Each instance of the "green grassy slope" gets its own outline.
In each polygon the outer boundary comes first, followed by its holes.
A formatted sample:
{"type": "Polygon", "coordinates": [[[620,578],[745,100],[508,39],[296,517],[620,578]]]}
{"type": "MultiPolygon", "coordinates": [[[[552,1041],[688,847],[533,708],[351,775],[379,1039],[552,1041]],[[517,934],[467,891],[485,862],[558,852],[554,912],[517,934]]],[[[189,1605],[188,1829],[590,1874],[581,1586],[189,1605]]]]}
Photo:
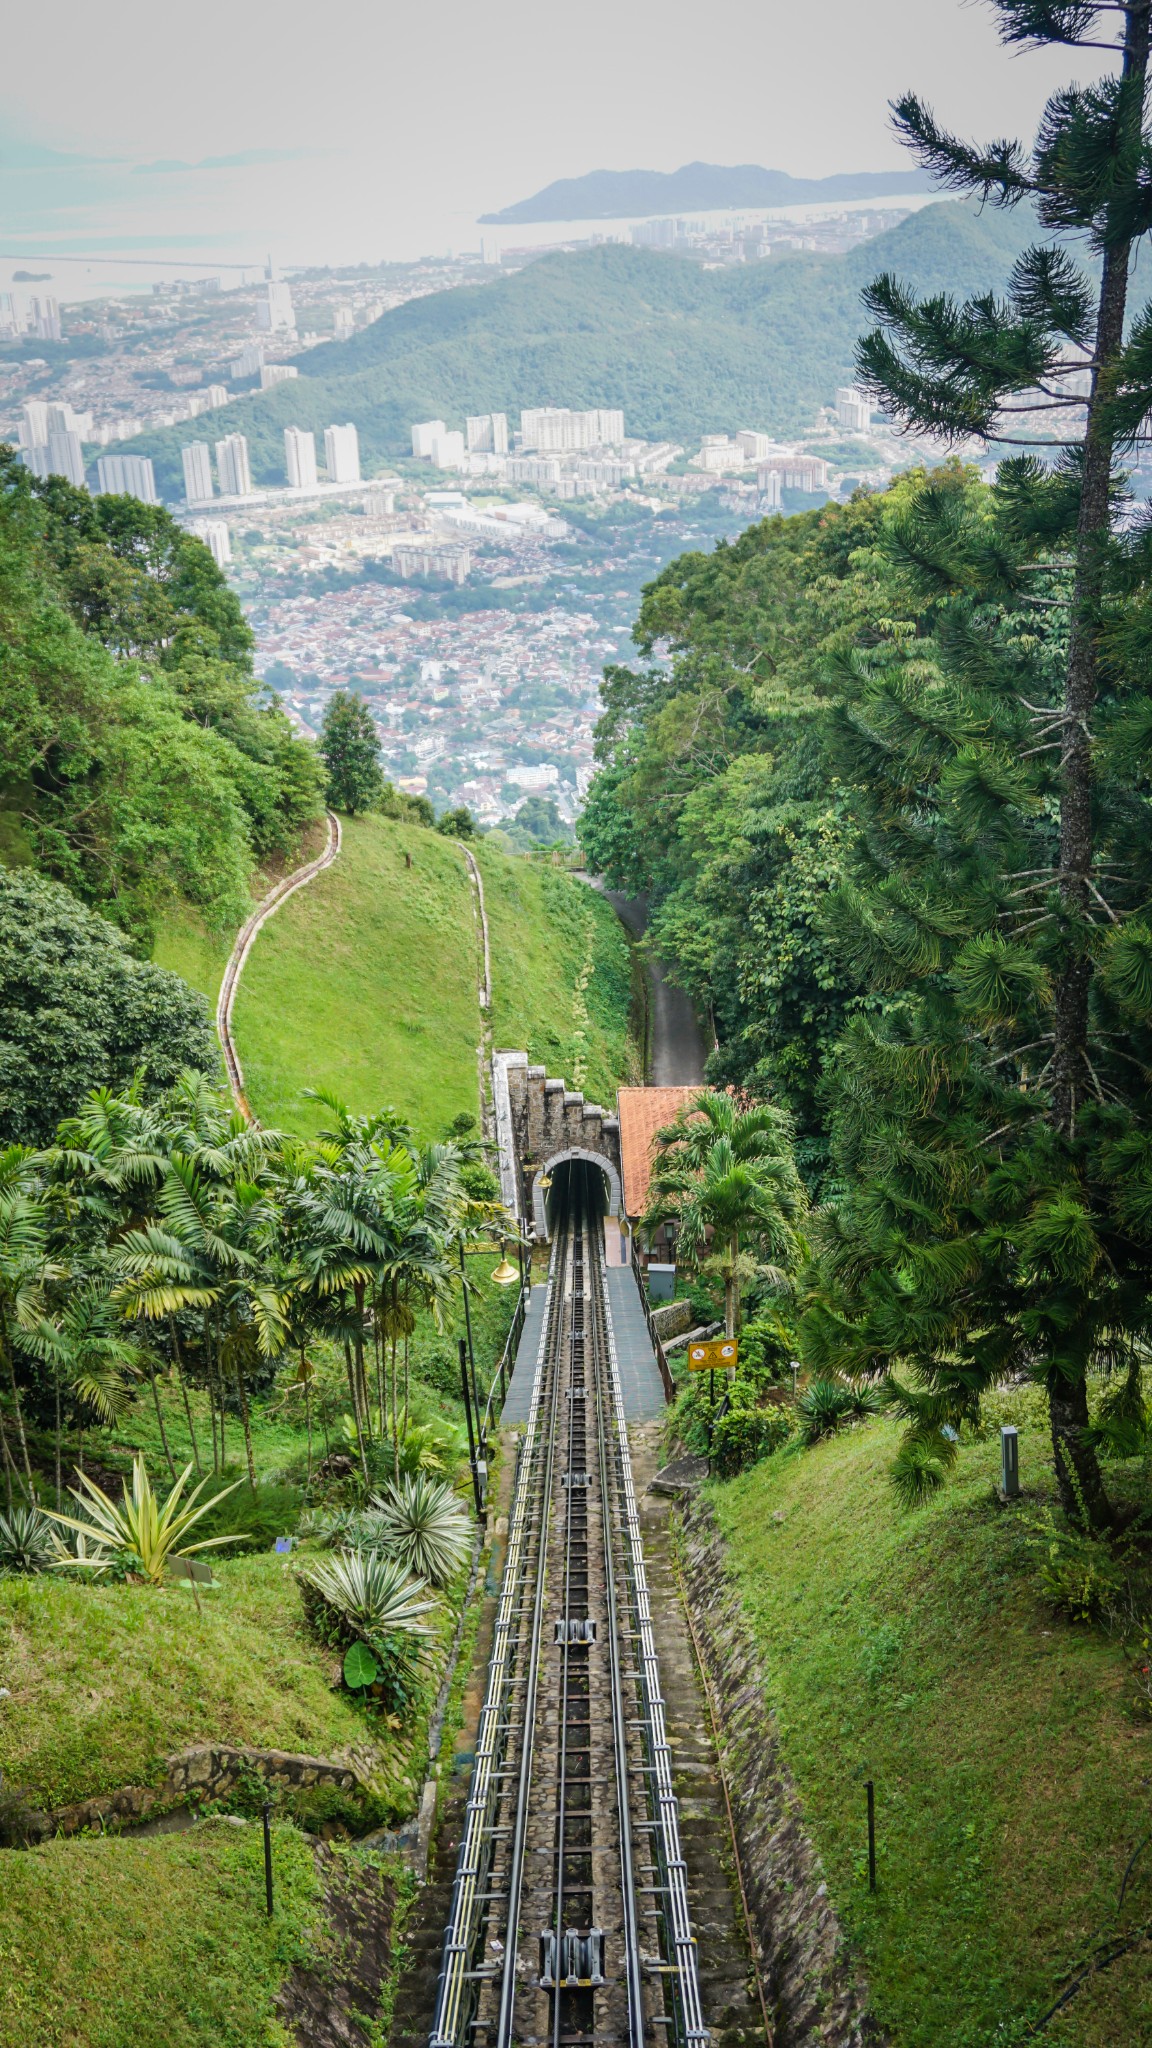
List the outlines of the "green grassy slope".
{"type": "Polygon", "coordinates": [[[480,1032],[474,911],[468,872],[458,844],[429,831],[376,817],[345,820],[343,852],[333,867],[291,898],[260,933],[245,969],[234,1011],[234,1031],[251,1103],[263,1122],[310,1134],[322,1126],[328,1112],[304,1099],[305,1087],[334,1088],[356,1112],[393,1104],[425,1139],[438,1136],[445,1122],[460,1111],[477,1112],[477,1048],[480,1032]]]}
{"type": "MultiPolygon", "coordinates": [[[[222,1557],[214,1563],[221,1590],[203,1595],[201,1614],[181,1587],[80,1584],[55,1576],[0,1578],[0,1659],[12,1698],[3,1703],[3,1762],[8,1784],[28,1789],[30,1803],[55,1808],[127,1785],[152,1785],[162,1780],[164,1757],[184,1746],[215,1740],[324,1755],[365,1744],[367,1727],[348,1694],[335,1689],[337,1661],[310,1636],[285,1560],[269,1552],[256,1557],[222,1557]]],[[[372,1731],[373,1742],[382,1734],[381,1767],[386,1780],[391,1752],[386,1730],[372,1731]]]]}
{"type": "Polygon", "coordinates": [[[274,2020],[275,1996],[293,1964],[323,1932],[320,1893],[311,1852],[302,1835],[289,1826],[273,1830],[277,1916],[265,1916],[262,1838],[260,1829],[210,1821],[182,1834],[138,1840],[108,1838],[56,1841],[26,1852],[6,1850],[0,1896],[0,2048],[209,2048],[288,2048],[289,2036],[274,2020]]]}
{"type": "Polygon", "coordinates": [[[620,922],[602,895],[558,870],[508,856],[481,843],[477,853],[483,875],[493,963],[492,1041],[496,1047],[527,1050],[530,1059],[610,1109],[618,1086],[638,1073],[638,1056],[628,1034],[632,986],[630,950],[620,922]]]}
{"type": "MultiPolygon", "coordinates": [[[[1117,1929],[1116,1904],[1126,1863],[1147,1829],[1152,1730],[1132,1712],[1133,1685],[1119,1649],[1102,1634],[1055,1620],[1037,1593],[1036,1561],[1025,1540],[1035,1499],[1007,1512],[993,1500],[998,1454],[995,1438],[962,1448],[956,1476],[936,1503],[908,1518],[896,1513],[886,1478],[897,1430],[882,1423],[798,1457],[778,1456],[714,1492],[733,1571],[770,1672],[769,1701],[830,1886],[872,1988],[874,2014],[897,2048],[982,2048],[1020,2042],[1097,1940],[1117,1929]],[[867,1892],[864,1781],[876,1781],[879,1889],[867,1892]]],[[[1045,2041],[1108,2048],[1152,2040],[1152,1973],[1146,1945],[1095,1979],[1044,2033],[1045,2041]]],[[[1025,1487],[1051,1487],[1050,1459],[1039,1401],[1024,1394],[999,1419],[1019,1422],[1025,1487]]],[[[1152,1922],[1152,1870],[1137,1865],[1120,1924],[1129,1929],[1152,1922]]]]}
{"type": "MultiPolygon", "coordinates": [[[[851,371],[853,343],[863,323],[859,300],[862,284],[891,268],[919,289],[965,292],[999,287],[1032,226],[1025,215],[1004,216],[943,202],[911,216],[889,233],[839,257],[802,252],[754,265],[713,271],[678,257],[618,245],[544,257],[509,278],[432,295],[396,308],[347,343],[323,345],[300,359],[300,378],[229,406],[229,430],[247,434],[256,481],[283,483],[283,428],[293,424],[319,431],[336,417],[356,420],[368,471],[410,450],[410,422],[435,415],[461,426],[465,414],[544,401],[580,406],[623,406],[630,432],[689,441],[701,432],[752,426],[779,433],[805,425],[851,371]]],[[[128,444],[153,456],[162,490],[181,496],[180,448],[189,431],[185,425],[128,444]]]]}

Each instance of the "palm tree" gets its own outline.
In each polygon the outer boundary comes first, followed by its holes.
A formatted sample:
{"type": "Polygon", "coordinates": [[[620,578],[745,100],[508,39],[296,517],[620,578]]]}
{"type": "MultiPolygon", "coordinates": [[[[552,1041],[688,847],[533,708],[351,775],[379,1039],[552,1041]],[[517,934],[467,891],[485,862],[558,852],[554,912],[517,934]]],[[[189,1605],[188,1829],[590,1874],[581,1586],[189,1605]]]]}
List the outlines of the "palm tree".
{"type": "Polygon", "coordinates": [[[12,1482],[14,1475],[32,1503],[33,1481],[24,1418],[15,1366],[17,1340],[36,1329],[45,1313],[45,1285],[63,1270],[50,1258],[47,1239],[47,1215],[38,1184],[38,1157],[30,1148],[13,1144],[0,1154],[0,1347],[24,1477],[17,1473],[0,1407],[0,1455],[3,1459],[8,1506],[12,1506],[12,1482]]]}
{"type": "Polygon", "coordinates": [[[645,1226],[675,1218],[679,1226],[679,1241],[690,1258],[696,1259],[711,1237],[723,1246],[716,1259],[725,1282],[725,1333],[732,1338],[738,1334],[742,1242],[751,1239],[764,1259],[781,1275],[796,1266],[805,1249],[801,1226],[808,1205],[793,1153],[791,1123],[785,1113],[771,1104],[744,1102],[733,1094],[705,1091],[681,1109],[675,1121],[656,1133],[658,1153],[652,1176],[645,1226]]]}
{"type": "Polygon", "coordinates": [[[55,1486],[57,1510],[62,1504],[62,1398],[65,1388],[74,1406],[94,1411],[100,1422],[110,1424],[122,1413],[128,1399],[128,1382],[146,1370],[150,1378],[162,1442],[173,1480],[176,1476],[155,1384],[155,1366],[127,1336],[113,1306],[108,1285],[97,1276],[75,1272],[68,1275],[59,1300],[20,1340],[20,1349],[47,1363],[53,1372],[55,1401],[55,1486]]]}

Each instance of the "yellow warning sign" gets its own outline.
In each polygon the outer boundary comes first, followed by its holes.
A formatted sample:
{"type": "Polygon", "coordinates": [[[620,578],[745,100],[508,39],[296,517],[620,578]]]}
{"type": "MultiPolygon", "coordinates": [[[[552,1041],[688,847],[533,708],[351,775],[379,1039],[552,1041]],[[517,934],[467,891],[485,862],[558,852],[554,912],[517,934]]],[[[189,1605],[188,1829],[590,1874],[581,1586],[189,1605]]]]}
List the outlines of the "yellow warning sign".
{"type": "Polygon", "coordinates": [[[735,1339],[719,1338],[690,1344],[688,1348],[688,1364],[691,1371],[697,1372],[733,1369],[738,1364],[738,1345],[735,1339]]]}

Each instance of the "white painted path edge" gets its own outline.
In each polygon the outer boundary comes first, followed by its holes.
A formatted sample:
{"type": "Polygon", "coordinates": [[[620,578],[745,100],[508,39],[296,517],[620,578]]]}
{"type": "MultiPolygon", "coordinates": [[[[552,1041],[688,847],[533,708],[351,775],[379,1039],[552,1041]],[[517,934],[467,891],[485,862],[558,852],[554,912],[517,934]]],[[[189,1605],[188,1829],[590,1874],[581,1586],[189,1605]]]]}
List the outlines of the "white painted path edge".
{"type": "Polygon", "coordinates": [[[341,825],[335,813],[327,811],[328,834],[326,846],[321,854],[282,879],[259,904],[239,932],[222,979],[216,1009],[216,1026],[225,1062],[229,1084],[235,1103],[248,1122],[256,1121],[244,1091],[243,1071],[232,1037],[231,1029],[233,1009],[241,974],[257,935],[264,924],[291,895],[314,879],[338,858],[342,842],[341,825]]]}

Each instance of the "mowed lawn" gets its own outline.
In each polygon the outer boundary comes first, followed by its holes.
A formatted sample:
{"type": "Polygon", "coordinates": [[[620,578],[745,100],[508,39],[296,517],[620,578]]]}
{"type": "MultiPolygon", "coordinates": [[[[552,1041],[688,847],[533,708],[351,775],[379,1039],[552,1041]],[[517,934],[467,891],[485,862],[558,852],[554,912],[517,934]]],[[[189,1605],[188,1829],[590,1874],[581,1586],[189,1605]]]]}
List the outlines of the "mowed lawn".
{"type": "Polygon", "coordinates": [[[619,1084],[639,1078],[639,1058],[629,1033],[632,992],[632,956],[622,925],[605,897],[582,882],[545,864],[504,854],[481,841],[475,849],[484,880],[492,957],[492,1026],[494,1047],[525,1050],[531,1060],[611,1110],[619,1084]]]}
{"type": "MultiPolygon", "coordinates": [[[[1043,1597],[1031,1529],[1052,1486],[1051,1456],[1040,1396],[1026,1391],[997,1419],[1018,1422],[1026,1499],[1009,1511],[996,1502],[997,1434],[962,1448],[954,1477],[933,1505],[907,1516],[897,1511],[886,1476],[899,1436],[895,1423],[874,1423],[801,1455],[781,1454],[713,1493],[733,1572],[769,1673],[766,1698],[835,1902],[871,1988],[873,2013],[895,2048],[987,2048],[1022,2042],[1104,1938],[1152,1924],[1152,1857],[1136,1862],[1121,1913],[1117,1907],[1126,1865],[1152,1826],[1152,1730],[1137,1706],[1132,1671],[1116,1638],[1057,1618],[1043,1597]],[[865,1781],[875,1780],[879,1882],[875,1897],[867,1889],[865,1781]]],[[[1146,1940],[1091,1980],[1043,2032],[1044,2042],[1089,2048],[1141,2048],[1152,2039],[1152,1943],[1146,1940]]]]}
{"type": "Polygon", "coordinates": [[[304,1097],[308,1087],[332,1089],[357,1113],[392,1105],[412,1122],[421,1140],[437,1137],[454,1114],[478,1110],[477,1047],[480,1033],[475,912],[467,868],[459,844],[430,831],[377,817],[343,820],[343,851],[334,865],[289,900],[262,929],[248,958],[235,1005],[233,1030],[252,1107],[264,1123],[311,1135],[325,1125],[329,1112],[304,1097]]]}

